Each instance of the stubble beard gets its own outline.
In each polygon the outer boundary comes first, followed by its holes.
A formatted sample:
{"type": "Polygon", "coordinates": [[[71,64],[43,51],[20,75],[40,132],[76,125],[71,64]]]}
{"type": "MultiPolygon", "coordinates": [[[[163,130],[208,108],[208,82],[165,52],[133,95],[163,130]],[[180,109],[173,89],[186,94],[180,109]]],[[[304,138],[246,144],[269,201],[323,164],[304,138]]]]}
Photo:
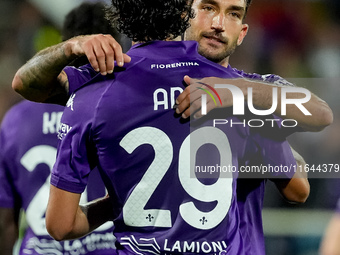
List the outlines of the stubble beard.
{"type": "Polygon", "coordinates": [[[229,47],[227,42],[226,41],[227,47],[225,47],[225,50],[221,50],[220,52],[215,52],[218,50],[217,49],[210,46],[206,47],[199,45],[198,50],[199,54],[211,61],[217,63],[221,63],[223,62],[232,55],[237,47],[237,41],[234,41],[229,47]]]}

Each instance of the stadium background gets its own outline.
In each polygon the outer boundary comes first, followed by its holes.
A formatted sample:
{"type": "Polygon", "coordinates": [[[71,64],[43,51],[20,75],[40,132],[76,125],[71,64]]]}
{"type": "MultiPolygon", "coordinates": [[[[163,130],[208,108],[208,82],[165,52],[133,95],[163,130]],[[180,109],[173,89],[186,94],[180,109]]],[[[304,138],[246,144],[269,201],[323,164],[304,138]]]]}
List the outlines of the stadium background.
{"type": "MultiPolygon", "coordinates": [[[[231,65],[247,72],[257,72],[262,74],[271,73],[277,74],[311,90],[328,103],[334,111],[334,124],[319,133],[299,133],[290,137],[291,144],[305,159],[309,165],[328,164],[340,164],[340,103],[338,99],[340,95],[340,86],[339,82],[340,70],[340,1],[336,0],[254,0],[246,20],[250,25],[250,31],[242,45],[231,58],[231,65]]],[[[53,44],[61,41],[59,32],[65,14],[74,7],[80,4],[83,0],[0,0],[0,123],[4,114],[12,105],[22,99],[12,91],[11,82],[16,70],[32,56],[36,51],[53,44]]],[[[317,254],[321,238],[340,196],[340,178],[310,178],[311,193],[307,202],[302,205],[290,205],[285,202],[270,182],[267,185],[263,215],[267,255],[312,255],[317,254]]]]}

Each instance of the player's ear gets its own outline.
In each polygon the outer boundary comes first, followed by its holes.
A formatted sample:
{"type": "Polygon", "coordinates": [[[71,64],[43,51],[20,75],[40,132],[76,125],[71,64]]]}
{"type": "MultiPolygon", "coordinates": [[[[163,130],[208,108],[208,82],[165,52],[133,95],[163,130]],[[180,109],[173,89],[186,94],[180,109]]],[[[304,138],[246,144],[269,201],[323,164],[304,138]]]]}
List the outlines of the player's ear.
{"type": "Polygon", "coordinates": [[[249,25],[247,24],[242,24],[242,28],[238,38],[237,45],[238,46],[240,46],[242,43],[244,39],[247,34],[249,27],[249,25]]]}

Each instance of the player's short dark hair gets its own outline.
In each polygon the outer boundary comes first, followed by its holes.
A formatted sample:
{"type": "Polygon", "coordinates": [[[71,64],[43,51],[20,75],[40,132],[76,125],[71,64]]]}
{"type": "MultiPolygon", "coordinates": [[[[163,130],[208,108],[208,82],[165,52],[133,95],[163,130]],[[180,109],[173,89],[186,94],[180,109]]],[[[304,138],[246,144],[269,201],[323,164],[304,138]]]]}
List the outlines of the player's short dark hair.
{"type": "MultiPolygon", "coordinates": [[[[67,40],[73,37],[81,35],[100,34],[108,34],[112,35],[121,46],[127,50],[131,45],[131,41],[127,38],[120,34],[116,28],[106,19],[106,11],[107,7],[104,3],[98,2],[94,3],[86,2],[81,4],[77,7],[71,10],[65,17],[61,32],[63,41],[67,40]]],[[[73,61],[70,65],[78,67],[87,64],[88,60],[86,56],[81,56],[73,61]]]]}
{"type": "Polygon", "coordinates": [[[252,0],[245,0],[246,2],[246,8],[244,17],[245,17],[251,4],[252,0]]]}
{"type": "Polygon", "coordinates": [[[63,24],[62,31],[62,39],[67,40],[71,38],[79,35],[100,34],[111,34],[114,38],[118,40],[119,36],[117,29],[113,26],[106,20],[105,15],[106,6],[102,3],[98,2],[94,3],[85,2],[80,5],[69,12],[66,16],[63,24]]]}
{"type": "Polygon", "coordinates": [[[112,4],[111,8],[107,11],[107,17],[110,21],[117,25],[117,27],[120,32],[125,34],[134,41],[144,41],[159,40],[172,39],[183,33],[189,26],[189,20],[193,17],[193,13],[191,9],[192,0],[111,0],[112,4]]]}

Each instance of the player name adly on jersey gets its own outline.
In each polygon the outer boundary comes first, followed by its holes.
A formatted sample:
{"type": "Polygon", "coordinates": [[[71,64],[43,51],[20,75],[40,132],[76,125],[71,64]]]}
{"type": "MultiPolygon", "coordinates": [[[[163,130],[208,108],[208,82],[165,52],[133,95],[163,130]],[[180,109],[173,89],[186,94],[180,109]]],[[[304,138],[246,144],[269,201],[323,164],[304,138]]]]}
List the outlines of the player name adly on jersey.
{"type": "Polygon", "coordinates": [[[154,107],[154,111],[161,110],[167,110],[173,108],[175,104],[175,101],[178,95],[184,91],[181,87],[171,87],[169,88],[159,88],[154,91],[153,96],[154,107]]]}

